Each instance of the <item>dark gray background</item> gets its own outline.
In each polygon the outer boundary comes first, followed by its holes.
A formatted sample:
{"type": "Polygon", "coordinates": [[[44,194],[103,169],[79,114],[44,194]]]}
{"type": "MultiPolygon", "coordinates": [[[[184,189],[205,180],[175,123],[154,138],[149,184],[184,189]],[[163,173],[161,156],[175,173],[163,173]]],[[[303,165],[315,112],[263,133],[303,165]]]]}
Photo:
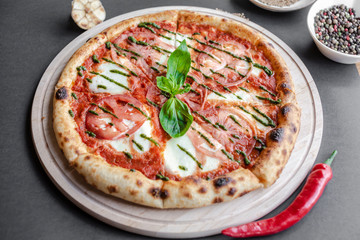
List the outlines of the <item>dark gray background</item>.
{"type": "MultiPolygon", "coordinates": [[[[32,100],[38,83],[43,73],[57,53],[82,32],[70,19],[71,1],[49,0],[0,0],[0,102],[1,106],[0,133],[0,239],[151,239],[120,230],[105,224],[87,214],[78,208],[60,193],[44,172],[36,155],[31,137],[30,116],[32,100]]],[[[354,65],[343,65],[331,61],[321,55],[309,35],[306,24],[307,8],[292,13],[274,13],[263,10],[244,0],[179,0],[175,1],[155,0],[148,1],[140,0],[103,0],[108,19],[127,12],[144,8],[169,5],[188,5],[222,9],[231,12],[242,12],[252,21],[264,27],[288,44],[303,61],[313,76],[321,96],[324,114],[324,130],[322,142],[317,162],[324,161],[335,148],[340,152],[333,164],[334,176],[318,203],[304,219],[290,229],[267,239],[359,239],[360,229],[360,212],[359,193],[360,173],[359,108],[360,78],[354,65]]],[[[266,217],[273,216],[287,207],[299,192],[298,189],[289,199],[266,217]]],[[[218,235],[205,239],[230,239],[227,237],[218,235]]]]}

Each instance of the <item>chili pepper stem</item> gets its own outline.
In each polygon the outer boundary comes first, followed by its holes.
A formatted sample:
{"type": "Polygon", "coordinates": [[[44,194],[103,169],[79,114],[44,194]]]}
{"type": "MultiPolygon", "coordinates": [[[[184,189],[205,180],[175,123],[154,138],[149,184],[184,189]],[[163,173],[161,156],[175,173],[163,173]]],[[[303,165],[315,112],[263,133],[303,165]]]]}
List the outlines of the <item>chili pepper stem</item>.
{"type": "Polygon", "coordinates": [[[334,150],[330,157],[331,158],[329,158],[323,163],[328,165],[331,166],[331,164],[333,161],[337,153],[337,150],[334,150]]]}

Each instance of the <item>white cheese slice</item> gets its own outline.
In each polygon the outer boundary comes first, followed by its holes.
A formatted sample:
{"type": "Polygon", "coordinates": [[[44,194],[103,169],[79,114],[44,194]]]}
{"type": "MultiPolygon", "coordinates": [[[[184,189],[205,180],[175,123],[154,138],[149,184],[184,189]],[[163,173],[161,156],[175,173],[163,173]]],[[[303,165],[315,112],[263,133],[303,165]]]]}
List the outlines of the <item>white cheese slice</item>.
{"type": "Polygon", "coordinates": [[[116,140],[112,140],[108,141],[111,146],[116,150],[119,152],[124,152],[122,151],[130,152],[130,143],[129,138],[123,138],[116,140]]]}
{"type": "Polygon", "coordinates": [[[176,39],[175,35],[168,33],[163,35],[172,39],[170,40],[161,36],[159,38],[161,41],[169,45],[174,46],[175,46],[176,39]]]}
{"type": "MultiPolygon", "coordinates": [[[[93,81],[89,85],[90,90],[95,93],[100,93],[105,92],[113,94],[120,94],[128,91],[124,88],[115,84],[104,78],[101,76],[97,75],[91,79],[93,81]],[[101,85],[106,86],[106,89],[100,88],[98,88],[98,85],[101,85]]],[[[129,87],[127,79],[127,77],[123,75],[115,73],[111,73],[110,70],[115,70],[128,74],[127,70],[125,70],[116,65],[112,63],[104,62],[99,66],[98,71],[100,73],[126,86],[127,87],[129,87]]]]}
{"type": "Polygon", "coordinates": [[[259,68],[255,67],[253,67],[250,73],[250,74],[255,76],[258,77],[263,70],[259,68]]]}
{"type": "Polygon", "coordinates": [[[196,163],[188,154],[181,150],[178,146],[179,145],[185,149],[191,154],[195,157],[196,155],[196,150],[188,136],[184,135],[185,136],[170,139],[167,143],[164,153],[165,163],[165,168],[167,172],[174,175],[178,175],[181,177],[185,177],[194,174],[198,167],[196,163]],[[185,171],[180,169],[179,166],[183,166],[188,169],[185,171]]]}
{"type": "Polygon", "coordinates": [[[206,156],[208,157],[206,157],[206,162],[203,166],[202,172],[205,172],[213,170],[218,168],[220,163],[219,159],[211,157],[206,156]]]}
{"type": "MultiPolygon", "coordinates": [[[[150,148],[152,143],[148,140],[141,137],[142,136],[139,135],[144,134],[149,137],[152,137],[151,132],[152,134],[153,129],[149,120],[148,120],[144,122],[144,123],[134,134],[134,140],[143,147],[143,150],[140,150],[134,143],[130,141],[129,137],[122,138],[117,140],[109,140],[108,143],[116,150],[120,152],[124,151],[131,152],[131,150],[130,145],[133,144],[132,148],[134,148],[137,152],[142,153],[149,151],[150,148]]],[[[129,126],[133,126],[134,122],[124,119],[124,124],[128,125],[129,126]]]]}
{"type": "MultiPolygon", "coordinates": [[[[242,61],[241,64],[237,64],[235,67],[236,70],[240,72],[245,74],[250,67],[250,63],[246,62],[247,61],[242,61]],[[244,71],[245,70],[247,71],[244,71]]],[[[250,75],[252,75],[256,77],[258,77],[263,70],[259,68],[253,66],[251,70],[250,75]]]]}
{"type": "Polygon", "coordinates": [[[159,63],[165,65],[167,65],[168,56],[165,54],[161,55],[161,56],[159,60],[159,63]]]}
{"type": "Polygon", "coordinates": [[[190,43],[192,40],[187,37],[192,37],[184,34],[179,35],[181,34],[178,33],[177,35],[176,33],[175,47],[178,48],[176,47],[180,46],[181,42],[185,39],[187,44],[191,44],[190,43]]]}
{"type": "MultiPolygon", "coordinates": [[[[246,102],[261,102],[256,96],[256,95],[250,92],[249,93],[240,89],[236,92],[234,94],[230,93],[222,93],[223,96],[225,96],[227,101],[246,102]],[[238,96],[242,98],[242,100],[241,100],[235,96],[238,96]]],[[[210,100],[212,99],[217,100],[224,100],[224,98],[219,96],[212,92],[208,95],[207,99],[210,100]]]]}
{"type": "MultiPolygon", "coordinates": [[[[253,118],[253,116],[241,110],[240,113],[249,120],[255,123],[256,128],[262,131],[265,131],[271,127],[267,126],[266,126],[261,123],[253,118]]],[[[255,115],[265,122],[267,122],[267,120],[262,116],[251,108],[247,107],[249,108],[245,108],[246,110],[255,115]]]]}
{"type": "Polygon", "coordinates": [[[134,149],[140,153],[149,151],[150,148],[152,143],[148,140],[143,138],[139,135],[144,134],[147,136],[151,138],[152,128],[149,120],[147,120],[134,134],[134,140],[143,147],[143,150],[140,150],[133,142],[133,145],[134,149]]]}
{"type": "Polygon", "coordinates": [[[241,64],[236,64],[236,66],[234,67],[237,71],[241,72],[245,72],[243,71],[244,69],[247,70],[250,68],[250,64],[249,63],[245,61],[241,61],[241,64]]]}

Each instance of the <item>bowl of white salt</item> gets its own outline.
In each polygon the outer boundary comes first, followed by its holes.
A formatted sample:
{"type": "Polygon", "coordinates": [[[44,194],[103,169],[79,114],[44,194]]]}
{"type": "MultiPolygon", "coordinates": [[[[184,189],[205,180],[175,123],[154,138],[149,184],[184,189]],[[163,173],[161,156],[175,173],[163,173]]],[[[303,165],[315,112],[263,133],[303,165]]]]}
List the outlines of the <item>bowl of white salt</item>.
{"type": "Polygon", "coordinates": [[[298,10],[306,7],[316,1],[317,0],[250,0],[250,2],[251,2],[257,6],[264,9],[275,12],[288,12],[298,10]]]}

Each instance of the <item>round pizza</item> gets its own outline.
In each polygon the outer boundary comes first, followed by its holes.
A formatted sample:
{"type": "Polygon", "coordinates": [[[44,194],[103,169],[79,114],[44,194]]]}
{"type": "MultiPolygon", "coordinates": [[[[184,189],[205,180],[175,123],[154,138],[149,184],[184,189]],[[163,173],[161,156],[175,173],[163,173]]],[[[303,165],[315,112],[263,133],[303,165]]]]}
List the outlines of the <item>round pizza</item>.
{"type": "Polygon", "coordinates": [[[258,188],[270,186],[277,180],[293,149],[300,127],[300,110],[297,104],[292,79],[285,63],[271,44],[266,41],[262,34],[238,22],[194,12],[173,10],[137,17],[123,21],[103,31],[85,43],[72,57],[64,69],[55,89],[53,117],[55,134],[59,145],[70,164],[94,187],[108,194],[139,204],[159,208],[195,208],[234,199],[258,188]]]}

